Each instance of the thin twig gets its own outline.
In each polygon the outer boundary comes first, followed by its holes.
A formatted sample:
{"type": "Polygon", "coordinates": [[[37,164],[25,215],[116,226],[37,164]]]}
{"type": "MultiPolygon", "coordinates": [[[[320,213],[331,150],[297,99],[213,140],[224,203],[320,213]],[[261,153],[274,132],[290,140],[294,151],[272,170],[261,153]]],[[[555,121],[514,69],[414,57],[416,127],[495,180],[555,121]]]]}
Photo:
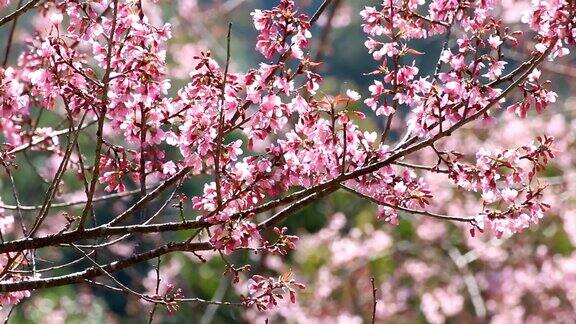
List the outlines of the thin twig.
{"type": "MultiPolygon", "coordinates": [[[[47,215],[60,182],[66,170],[67,164],[74,148],[75,144],[78,139],[81,127],[88,112],[85,112],[82,116],[77,128],[75,130],[73,124],[70,125],[70,139],[62,161],[56,174],[46,194],[44,202],[32,227],[27,236],[33,236],[37,232],[47,215]]],[[[64,103],[68,107],[68,101],[63,95],[64,103]]]]}
{"type": "Polygon", "coordinates": [[[417,210],[395,205],[380,201],[370,196],[364,194],[355,189],[345,185],[339,185],[344,189],[352,193],[370,201],[380,205],[392,208],[412,214],[427,216],[442,220],[447,220],[460,222],[469,223],[474,226],[477,226],[476,221],[474,217],[461,217],[444,215],[421,210],[417,210]]]}
{"type": "Polygon", "coordinates": [[[320,17],[325,10],[330,4],[333,1],[331,0],[324,0],[324,1],[314,14],[310,20],[310,24],[313,25],[320,17]]]}
{"type": "Polygon", "coordinates": [[[17,282],[10,282],[6,281],[0,282],[0,292],[8,292],[48,288],[84,282],[87,279],[95,278],[104,274],[104,271],[111,273],[119,271],[139,263],[147,261],[162,255],[178,251],[200,251],[213,250],[212,244],[205,242],[186,242],[174,243],[172,242],[155,249],[145,252],[133,255],[127,258],[118,261],[114,261],[105,265],[98,267],[94,266],[78,272],[55,277],[43,278],[38,278],[17,282]]]}
{"type": "Polygon", "coordinates": [[[316,53],[314,56],[314,62],[318,62],[322,61],[329,43],[330,33],[332,30],[332,22],[340,5],[342,2],[342,0],[334,0],[334,3],[331,8],[329,12],[326,20],[326,24],[324,25],[319,37],[318,45],[316,49],[316,53]]]}
{"type": "MultiPolygon", "coordinates": [[[[1,158],[0,157],[0,162],[4,168],[7,174],[10,181],[13,197],[16,204],[14,209],[17,211],[17,215],[18,215],[21,228],[24,236],[26,236],[27,232],[26,227],[24,223],[24,219],[22,213],[22,209],[18,193],[12,172],[10,169],[8,164],[1,158]]],[[[1,237],[1,232],[0,235],[1,237]]],[[[3,237],[2,240],[3,242],[3,237]]]]}
{"type": "Polygon", "coordinates": [[[323,197],[337,190],[338,186],[332,186],[320,191],[312,194],[292,204],[266,220],[262,222],[258,225],[258,229],[264,229],[269,228],[277,224],[292,214],[296,211],[308,205],[310,202],[315,201],[319,198],[323,197]]]}
{"type": "Polygon", "coordinates": [[[10,309],[3,323],[6,324],[8,324],[10,318],[13,313],[13,312],[16,307],[16,305],[12,305],[10,308],[10,309]]]}
{"type": "MultiPolygon", "coordinates": [[[[384,144],[389,134],[394,117],[398,108],[398,101],[394,97],[398,90],[398,75],[399,69],[400,57],[399,53],[394,53],[392,58],[393,62],[393,73],[392,96],[391,100],[392,100],[393,111],[388,117],[381,138],[380,143],[384,144]]],[[[389,4],[390,6],[390,12],[389,27],[392,40],[392,43],[396,43],[398,35],[395,34],[394,29],[394,1],[390,0],[389,4]]]]}
{"type": "MultiPolygon", "coordinates": [[[[155,293],[158,297],[161,279],[160,276],[160,268],[161,260],[160,255],[157,259],[157,262],[155,270],[156,270],[156,282],[155,293]]],[[[157,307],[158,303],[154,303],[154,304],[150,313],[149,319],[148,323],[151,324],[153,320],[157,307]]]]}
{"type": "MultiPolygon", "coordinates": [[[[15,30],[17,25],[18,17],[15,17],[13,21],[10,29],[6,45],[4,57],[2,64],[2,67],[6,67],[9,57],[12,45],[13,38],[15,30]]],[[[18,0],[17,7],[18,8],[20,8],[23,0],[18,0]]]]}
{"type": "Polygon", "coordinates": [[[107,111],[108,91],[110,84],[110,75],[112,71],[112,53],[114,45],[114,37],[116,29],[118,9],[118,0],[114,0],[111,27],[108,39],[106,62],[106,67],[102,82],[104,84],[102,104],[100,115],[98,118],[98,128],[96,133],[97,139],[94,162],[94,169],[90,184],[89,196],[87,198],[87,202],[81,216],[78,227],[78,230],[83,230],[88,213],[92,210],[92,205],[100,170],[100,160],[102,152],[103,138],[103,129],[107,111]]]}
{"type": "Polygon", "coordinates": [[[375,281],[374,277],[371,278],[372,292],[372,296],[373,300],[372,307],[372,312],[371,323],[373,324],[375,323],[376,315],[377,295],[376,297],[377,289],[375,286],[375,281]]]}
{"type": "MultiPolygon", "coordinates": [[[[130,196],[136,194],[140,192],[140,189],[133,190],[122,192],[105,195],[99,196],[93,199],[93,202],[107,201],[108,200],[130,196]]],[[[84,204],[88,201],[85,199],[67,202],[57,203],[52,204],[50,208],[61,208],[84,204]]],[[[29,211],[38,210],[43,207],[40,205],[20,205],[19,208],[23,211],[29,211]]],[[[0,208],[11,210],[17,210],[18,206],[14,205],[10,205],[0,204],[0,208]]],[[[153,188],[151,185],[147,188],[153,188]]]]}
{"type": "Polygon", "coordinates": [[[32,0],[30,1],[20,8],[16,10],[11,14],[8,15],[1,19],[0,20],[0,26],[2,26],[11,21],[16,19],[17,18],[21,15],[25,13],[29,10],[35,7],[36,5],[40,0],[32,0]]]}
{"type": "MultiPolygon", "coordinates": [[[[65,135],[69,135],[71,132],[70,128],[60,130],[56,131],[49,135],[44,136],[37,139],[21,145],[14,148],[7,153],[8,155],[19,153],[44,142],[54,137],[65,135]]],[[[92,121],[80,126],[79,130],[82,130],[96,124],[96,121],[92,121]]]]}
{"type": "Polygon", "coordinates": [[[216,179],[215,180],[216,184],[217,204],[219,210],[222,205],[222,199],[220,169],[220,155],[223,137],[225,116],[225,92],[229,66],[230,60],[230,44],[232,24],[231,21],[228,26],[227,41],[227,53],[226,60],[225,69],[223,77],[221,93],[219,114],[218,125],[218,131],[215,145],[216,145],[214,160],[214,170],[216,179]]]}
{"type": "Polygon", "coordinates": [[[474,275],[470,270],[466,258],[462,255],[458,249],[452,246],[446,247],[446,249],[449,256],[454,263],[462,274],[463,278],[469,294],[476,314],[479,318],[484,319],[487,314],[487,309],[478,284],[474,275]]]}

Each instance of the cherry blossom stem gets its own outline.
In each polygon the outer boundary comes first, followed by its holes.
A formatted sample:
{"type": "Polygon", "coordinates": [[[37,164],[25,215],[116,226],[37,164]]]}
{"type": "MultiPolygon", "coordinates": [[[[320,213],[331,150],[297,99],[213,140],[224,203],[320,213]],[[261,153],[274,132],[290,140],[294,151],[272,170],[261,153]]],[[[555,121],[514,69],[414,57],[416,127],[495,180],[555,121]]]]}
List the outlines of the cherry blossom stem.
{"type": "Polygon", "coordinates": [[[162,255],[178,251],[200,251],[211,250],[214,248],[208,243],[198,243],[186,242],[174,243],[172,242],[149,251],[137,254],[127,258],[100,266],[93,266],[82,271],[66,275],[55,277],[39,279],[34,279],[18,282],[0,282],[0,292],[7,292],[36,289],[42,289],[82,282],[86,279],[94,278],[103,275],[105,271],[109,273],[113,273],[124,269],[138,263],[144,262],[162,255]]]}
{"type": "Polygon", "coordinates": [[[11,21],[16,19],[21,15],[25,13],[31,9],[35,7],[40,0],[30,0],[29,2],[24,5],[24,6],[20,7],[12,13],[0,19],[0,26],[2,26],[11,21]]]}
{"type": "Polygon", "coordinates": [[[421,210],[417,210],[405,207],[393,205],[385,202],[383,202],[362,193],[357,190],[345,185],[341,185],[341,189],[342,188],[360,197],[368,200],[377,204],[395,209],[411,214],[426,216],[442,220],[461,222],[468,223],[476,227],[476,221],[474,217],[461,217],[444,215],[421,210]]]}
{"type": "Polygon", "coordinates": [[[322,30],[320,34],[319,40],[316,52],[314,56],[314,62],[318,62],[322,61],[324,55],[329,45],[328,41],[329,39],[330,33],[332,30],[332,23],[336,13],[339,7],[343,0],[335,0],[328,14],[326,21],[327,21],[322,30]]]}
{"type": "MultiPolygon", "coordinates": [[[[17,25],[18,20],[17,16],[13,21],[11,26],[10,29],[6,45],[5,50],[4,58],[2,63],[2,67],[6,67],[9,57],[12,45],[13,38],[15,30],[17,25]]],[[[18,0],[17,7],[17,8],[21,8],[22,0],[18,0]]]]}
{"type": "Polygon", "coordinates": [[[373,301],[372,304],[372,312],[371,323],[374,324],[376,319],[376,312],[377,298],[376,293],[377,295],[377,289],[375,286],[375,281],[374,277],[371,278],[372,294],[373,301]]]}
{"type": "Polygon", "coordinates": [[[89,194],[87,198],[87,202],[84,209],[77,229],[80,231],[84,230],[85,221],[92,208],[93,200],[96,189],[96,185],[98,181],[100,169],[100,161],[102,152],[103,140],[103,128],[106,117],[108,101],[108,91],[110,84],[110,75],[112,71],[112,63],[111,63],[114,44],[114,39],[116,28],[118,9],[118,0],[113,0],[113,9],[110,33],[108,37],[108,42],[106,58],[106,67],[102,83],[104,83],[102,105],[98,119],[98,128],[96,133],[97,139],[94,162],[94,169],[91,180],[89,194]]]}
{"type": "Polygon", "coordinates": [[[333,0],[324,0],[324,1],[314,14],[310,20],[310,24],[313,25],[315,24],[325,10],[330,4],[333,0]]]}
{"type": "MultiPolygon", "coordinates": [[[[45,196],[45,200],[31,229],[27,236],[30,237],[34,235],[41,225],[47,215],[60,182],[63,175],[66,170],[67,164],[79,135],[81,127],[87,114],[88,113],[84,113],[81,118],[78,126],[75,130],[73,123],[70,124],[70,138],[64,156],[57,172],[45,196]]],[[[67,100],[63,96],[64,105],[68,105],[67,100]]]]}
{"type": "MultiPolygon", "coordinates": [[[[400,58],[398,53],[394,53],[392,58],[393,62],[393,73],[392,96],[391,100],[392,100],[393,111],[388,117],[381,138],[381,143],[385,142],[388,136],[394,116],[398,108],[398,101],[393,97],[398,91],[398,78],[399,60],[400,58]]],[[[389,25],[390,33],[392,39],[392,43],[396,43],[397,39],[397,36],[394,32],[394,0],[390,0],[389,4],[390,6],[390,21],[389,25]]]]}
{"type": "MultiPolygon", "coordinates": [[[[136,189],[134,190],[116,193],[95,197],[92,202],[108,201],[113,199],[127,197],[139,193],[141,189],[136,189]]],[[[61,208],[85,204],[87,200],[83,200],[71,201],[67,202],[57,203],[53,203],[50,208],[61,208]]],[[[35,206],[27,205],[20,205],[19,208],[23,211],[30,211],[42,209],[42,205],[33,205],[35,206]]],[[[10,205],[0,204],[0,208],[11,210],[17,210],[18,206],[14,205],[10,205]]],[[[148,189],[153,188],[153,186],[148,186],[148,189]]]]}
{"type": "Polygon", "coordinates": [[[227,42],[227,51],[226,58],[225,69],[223,77],[220,104],[218,123],[218,132],[215,145],[216,145],[214,159],[214,167],[216,187],[217,201],[217,205],[220,209],[222,205],[222,196],[220,168],[220,159],[223,136],[225,125],[224,126],[225,118],[225,95],[228,72],[230,60],[230,43],[231,35],[232,23],[228,23],[227,42]]]}

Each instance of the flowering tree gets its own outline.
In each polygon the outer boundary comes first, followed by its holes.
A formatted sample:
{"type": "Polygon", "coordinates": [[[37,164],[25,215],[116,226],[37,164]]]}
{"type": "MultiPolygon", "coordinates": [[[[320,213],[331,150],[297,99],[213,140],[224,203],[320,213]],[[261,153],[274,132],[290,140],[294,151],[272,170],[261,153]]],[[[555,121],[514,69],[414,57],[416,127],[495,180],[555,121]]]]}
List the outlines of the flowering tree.
{"type": "MultiPolygon", "coordinates": [[[[341,1],[323,1],[312,16],[305,15],[292,0],[281,0],[272,8],[251,13],[258,34],[256,48],[262,58],[260,66],[241,73],[231,63],[235,28],[228,24],[222,58],[218,60],[206,49],[186,59],[187,84],[173,90],[167,63],[167,42],[172,38],[172,26],[153,22],[141,1],[28,1],[0,18],[0,27],[10,28],[0,79],[2,200],[0,204],[1,236],[0,305],[9,309],[36,291],[72,284],[96,286],[131,295],[149,304],[151,322],[159,304],[173,313],[180,303],[200,303],[242,307],[260,311],[276,309],[285,300],[296,304],[296,294],[305,287],[289,270],[271,278],[232,258],[243,251],[282,258],[297,247],[298,238],[281,224],[318,200],[344,192],[378,205],[375,217],[394,226],[400,224],[400,215],[416,215],[418,234],[411,246],[394,248],[417,255],[402,258],[403,266],[386,285],[377,289],[372,278],[366,316],[372,320],[396,317],[408,304],[408,295],[400,283],[405,276],[418,288],[442,272],[436,268],[428,276],[426,255],[418,255],[429,244],[448,253],[457,270],[474,277],[464,256],[444,236],[448,222],[469,233],[463,237],[468,247],[482,249],[490,239],[506,239],[540,221],[554,205],[546,202],[547,185],[538,178],[554,157],[554,137],[545,133],[535,117],[558,99],[541,72],[546,62],[564,57],[576,42],[576,4],[568,0],[533,1],[520,25],[501,21],[502,5],[495,1],[385,0],[360,12],[366,48],[380,67],[365,74],[371,83],[364,96],[351,89],[332,96],[323,93],[319,55],[311,55],[315,26],[321,18],[332,20],[341,1]],[[185,294],[176,284],[163,282],[161,257],[181,251],[198,259],[221,258],[241,298],[233,301],[206,300],[185,294]],[[44,27],[28,39],[14,65],[7,64],[14,51],[12,36],[20,15],[35,10],[44,27]],[[118,274],[155,260],[147,291],[118,280],[118,274]],[[42,183],[39,196],[19,190],[16,178],[30,175],[42,183]],[[413,43],[426,38],[440,38],[444,45],[439,52],[415,50],[413,43]],[[363,127],[362,104],[384,123],[377,132],[363,127]],[[436,62],[433,73],[422,73],[413,60],[425,54],[436,62]],[[526,128],[521,143],[504,140],[511,127],[526,128]],[[204,190],[196,195],[185,195],[188,183],[200,183],[204,190]],[[110,214],[96,205],[118,201],[110,214]],[[525,56],[521,65],[512,55],[519,52],[525,56]],[[127,254],[121,251],[128,241],[133,248],[127,254]]],[[[345,234],[343,217],[336,215],[324,231],[324,238],[304,236],[309,245],[341,242],[329,268],[318,274],[329,277],[342,264],[390,251],[394,241],[385,233],[362,229],[345,234]],[[366,245],[367,249],[346,257],[347,248],[366,245]]],[[[475,281],[466,278],[420,294],[423,314],[429,322],[439,322],[460,312],[464,303],[457,291],[466,285],[477,316],[486,317],[487,309],[475,281]]],[[[493,287],[491,311],[501,306],[504,287],[493,287]]],[[[496,268],[477,276],[506,276],[506,269],[496,268]]],[[[572,308],[565,306],[554,320],[570,318],[572,308]]],[[[556,134],[562,146],[572,145],[568,134],[556,134]]],[[[300,309],[295,314],[311,315],[318,309],[300,309]]],[[[321,296],[321,277],[313,290],[321,296]]]]}

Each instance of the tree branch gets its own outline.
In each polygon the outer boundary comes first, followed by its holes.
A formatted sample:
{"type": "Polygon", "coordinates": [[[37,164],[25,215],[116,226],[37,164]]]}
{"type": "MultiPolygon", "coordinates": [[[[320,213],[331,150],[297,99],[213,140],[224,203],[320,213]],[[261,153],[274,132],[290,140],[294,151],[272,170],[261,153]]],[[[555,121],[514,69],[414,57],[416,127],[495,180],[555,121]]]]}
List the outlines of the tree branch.
{"type": "Polygon", "coordinates": [[[55,277],[40,279],[33,279],[17,282],[0,282],[0,293],[27,290],[42,289],[84,282],[85,280],[103,275],[105,271],[111,273],[119,271],[138,263],[144,262],[165,254],[178,251],[204,251],[213,249],[212,244],[206,243],[179,242],[181,243],[170,243],[147,252],[137,254],[119,261],[115,261],[99,267],[93,266],[82,271],[66,275],[55,277]]]}

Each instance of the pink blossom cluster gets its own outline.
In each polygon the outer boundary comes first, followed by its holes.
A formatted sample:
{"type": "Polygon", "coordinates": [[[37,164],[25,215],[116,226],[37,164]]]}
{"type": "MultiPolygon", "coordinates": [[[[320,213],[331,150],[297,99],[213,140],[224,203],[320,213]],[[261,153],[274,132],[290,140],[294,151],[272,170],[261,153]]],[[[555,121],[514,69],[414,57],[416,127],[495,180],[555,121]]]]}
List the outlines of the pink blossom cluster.
{"type": "MultiPolygon", "coordinates": [[[[14,253],[12,254],[3,254],[0,258],[0,279],[4,282],[18,282],[24,280],[29,279],[29,276],[18,274],[12,274],[6,266],[8,265],[17,267],[26,262],[23,256],[18,253],[14,253]]],[[[23,299],[30,297],[31,293],[27,290],[23,290],[21,291],[17,291],[4,293],[0,293],[0,308],[12,306],[18,304],[23,299]]],[[[1,226],[2,236],[6,234],[7,226],[5,222],[8,221],[3,217],[1,226]]],[[[0,209],[0,216],[4,215],[0,209]]]]}
{"type": "Polygon", "coordinates": [[[286,274],[282,274],[279,278],[266,278],[259,275],[255,275],[249,280],[248,287],[249,296],[245,298],[243,302],[248,307],[255,307],[260,310],[271,309],[278,307],[278,299],[285,299],[285,293],[289,295],[290,302],[295,303],[296,301],[296,292],[295,288],[304,289],[306,286],[292,278],[292,274],[290,272],[286,274]]]}
{"type": "MultiPolygon", "coordinates": [[[[87,201],[79,221],[82,232],[97,188],[118,194],[139,187],[140,202],[110,224],[115,225],[148,203],[147,186],[156,185],[162,189],[192,179],[202,183],[202,193],[190,199],[196,224],[206,226],[207,244],[224,258],[238,250],[264,251],[278,258],[296,247],[297,237],[273,225],[308,201],[341,189],[378,204],[377,218],[398,226],[403,213],[467,222],[474,236],[476,229],[506,237],[540,221],[551,206],[544,202],[545,187],[537,178],[553,157],[553,137],[540,134],[536,141],[518,148],[476,149],[474,162],[466,162],[471,153],[461,154],[457,145],[445,139],[478,118],[491,127],[503,108],[523,119],[545,112],[558,98],[537,67],[546,60],[565,56],[576,42],[576,4],[563,0],[535,1],[524,21],[531,30],[523,31],[521,25],[505,26],[497,16],[497,1],[413,0],[385,0],[377,7],[366,7],[360,13],[367,49],[380,66],[368,74],[373,80],[363,101],[361,93],[348,89],[345,95],[328,96],[321,93],[322,77],[310,51],[314,19],[298,11],[293,0],[281,0],[273,9],[253,11],[252,20],[258,35],[255,49],[265,57],[258,67],[239,73],[230,62],[230,53],[222,61],[206,50],[187,58],[190,69],[185,86],[172,92],[168,76],[167,43],[172,37],[171,24],[154,24],[135,2],[97,0],[86,3],[76,1],[46,2],[55,13],[47,33],[31,36],[14,67],[0,68],[0,132],[7,143],[1,156],[31,148],[59,164],[50,175],[54,180],[32,229],[41,227],[57,191],[79,186],[59,186],[63,175],[70,165],[84,185],[87,201]],[[447,200],[436,177],[454,182],[458,194],[475,192],[483,210],[471,218],[436,214],[437,201],[447,200]],[[433,74],[425,75],[415,62],[424,54],[414,49],[412,42],[441,35],[448,36],[433,74]],[[95,125],[94,162],[87,168],[79,145],[80,132],[95,125]],[[502,51],[532,40],[537,43],[525,63],[516,67],[502,51]],[[61,118],[68,129],[41,127],[31,116],[36,109],[61,118]],[[364,129],[365,114],[358,109],[364,104],[385,121],[383,132],[364,129]],[[405,131],[398,143],[388,145],[392,124],[406,112],[405,131]],[[293,203],[259,224],[260,214],[293,203]],[[436,160],[433,166],[412,164],[411,160],[436,160]],[[276,241],[267,238],[264,229],[274,228],[276,241]],[[67,143],[60,143],[57,133],[69,135],[67,143]]],[[[393,246],[389,235],[372,229],[351,232],[347,238],[340,238],[341,223],[320,235],[340,239],[330,245],[333,266],[371,259],[369,251],[381,252],[393,246]],[[372,244],[362,254],[362,241],[372,244]]],[[[261,310],[276,308],[286,293],[294,304],[296,288],[305,288],[289,275],[272,278],[253,275],[243,305],[261,310]]],[[[441,322],[461,311],[463,300],[457,292],[465,283],[458,281],[422,293],[422,311],[429,322],[441,322]]],[[[410,260],[394,278],[426,281],[426,264],[410,260]]],[[[422,240],[436,241],[443,237],[446,227],[424,221],[417,231],[422,240]]],[[[406,308],[411,292],[387,285],[396,312],[406,308]]],[[[155,296],[175,311],[180,292],[172,286],[169,296],[155,296]]],[[[0,305],[13,304],[30,293],[21,291],[1,296],[0,305]]],[[[184,226],[191,222],[185,218],[183,198],[178,205],[184,226]]],[[[15,263],[8,260],[0,263],[6,270],[15,263]]],[[[67,229],[78,219],[67,216],[67,229]]],[[[2,279],[4,283],[14,280],[15,276],[2,279]]]]}
{"type": "MultiPolygon", "coordinates": [[[[482,114],[486,119],[492,107],[497,108],[504,100],[502,86],[508,79],[503,73],[508,63],[502,55],[500,49],[505,43],[513,47],[518,45],[518,38],[524,32],[501,26],[501,22],[488,14],[495,9],[496,1],[483,2],[481,7],[469,10],[471,5],[453,1],[434,1],[429,5],[430,17],[424,17],[416,11],[422,3],[414,1],[404,5],[397,1],[384,1],[380,10],[368,6],[362,13],[364,31],[370,36],[365,44],[375,59],[382,62],[380,69],[373,71],[373,75],[383,75],[382,80],[375,80],[369,90],[372,96],[364,101],[379,115],[391,115],[402,105],[410,106],[412,114],[408,121],[412,131],[420,136],[432,136],[438,131],[437,125],[449,128],[476,114],[482,114]],[[419,69],[413,64],[400,64],[401,57],[405,63],[409,55],[422,54],[409,47],[408,41],[423,38],[457,28],[458,26],[467,32],[456,39],[457,49],[445,48],[441,54],[439,62],[449,67],[449,71],[443,72],[438,68],[433,76],[418,76],[419,69]],[[381,41],[373,38],[377,36],[385,38],[381,41]],[[488,79],[489,83],[484,83],[481,77],[488,79]]],[[[558,0],[552,4],[539,4],[537,8],[528,18],[531,28],[540,32],[537,50],[542,53],[547,52],[548,46],[553,56],[566,54],[568,49],[562,46],[563,42],[573,44],[573,18],[567,16],[572,5],[558,0]],[[540,6],[549,6],[549,13],[543,14],[540,6]],[[551,23],[551,17],[557,18],[551,23]]],[[[539,85],[539,71],[535,69],[519,87],[524,88],[525,99],[520,103],[513,104],[509,109],[524,117],[532,104],[540,114],[549,103],[555,102],[556,94],[539,85]]]]}
{"type": "Polygon", "coordinates": [[[522,85],[524,100],[513,104],[508,107],[507,111],[517,114],[520,118],[526,118],[528,112],[531,107],[534,107],[537,113],[542,113],[547,108],[549,104],[556,102],[557,94],[554,92],[546,89],[550,82],[548,81],[542,85],[538,83],[541,73],[538,69],[535,69],[527,78],[526,82],[522,85]]]}
{"type": "Polygon", "coordinates": [[[453,158],[448,154],[442,156],[442,160],[447,164],[450,178],[460,187],[467,190],[481,193],[483,202],[485,208],[477,220],[481,229],[488,227],[500,236],[504,233],[514,233],[528,227],[530,223],[536,223],[544,216],[544,212],[550,206],[542,201],[542,190],[546,187],[533,182],[534,176],[546,166],[550,159],[554,157],[552,150],[553,138],[549,137],[540,138],[532,144],[515,150],[507,150],[496,152],[482,149],[476,153],[476,165],[469,165],[459,161],[463,155],[452,152],[453,158]],[[497,206],[494,210],[488,206],[497,206]]]}
{"type": "Polygon", "coordinates": [[[304,59],[304,54],[303,49],[307,48],[311,37],[310,24],[306,15],[302,14],[297,14],[295,7],[294,1],[280,1],[279,5],[270,10],[255,10],[252,14],[255,28],[259,31],[258,40],[256,45],[256,49],[269,59],[278,54],[283,55],[288,54],[298,59],[304,59]]]}
{"type": "Polygon", "coordinates": [[[9,67],[5,69],[0,68],[0,95],[2,96],[2,100],[0,103],[0,115],[4,121],[0,126],[0,130],[8,142],[14,145],[22,144],[22,140],[20,136],[23,127],[18,123],[18,119],[24,119],[28,118],[29,96],[25,93],[24,85],[17,76],[19,70],[9,67]]]}
{"type": "MultiPolygon", "coordinates": [[[[14,263],[18,266],[22,261],[22,256],[18,253],[11,254],[2,254],[0,257],[0,280],[4,281],[15,282],[27,279],[27,276],[11,274],[9,270],[5,267],[14,263]]],[[[30,291],[26,290],[19,291],[4,293],[0,293],[0,308],[18,304],[21,300],[30,296],[30,291]]],[[[0,237],[2,240],[14,230],[14,216],[7,214],[5,209],[0,207],[0,237]]],[[[2,200],[0,200],[0,205],[2,204],[2,200]]]]}
{"type": "Polygon", "coordinates": [[[4,293],[0,294],[0,304],[4,307],[17,304],[23,299],[30,297],[30,292],[28,291],[17,291],[19,292],[4,293]]]}

